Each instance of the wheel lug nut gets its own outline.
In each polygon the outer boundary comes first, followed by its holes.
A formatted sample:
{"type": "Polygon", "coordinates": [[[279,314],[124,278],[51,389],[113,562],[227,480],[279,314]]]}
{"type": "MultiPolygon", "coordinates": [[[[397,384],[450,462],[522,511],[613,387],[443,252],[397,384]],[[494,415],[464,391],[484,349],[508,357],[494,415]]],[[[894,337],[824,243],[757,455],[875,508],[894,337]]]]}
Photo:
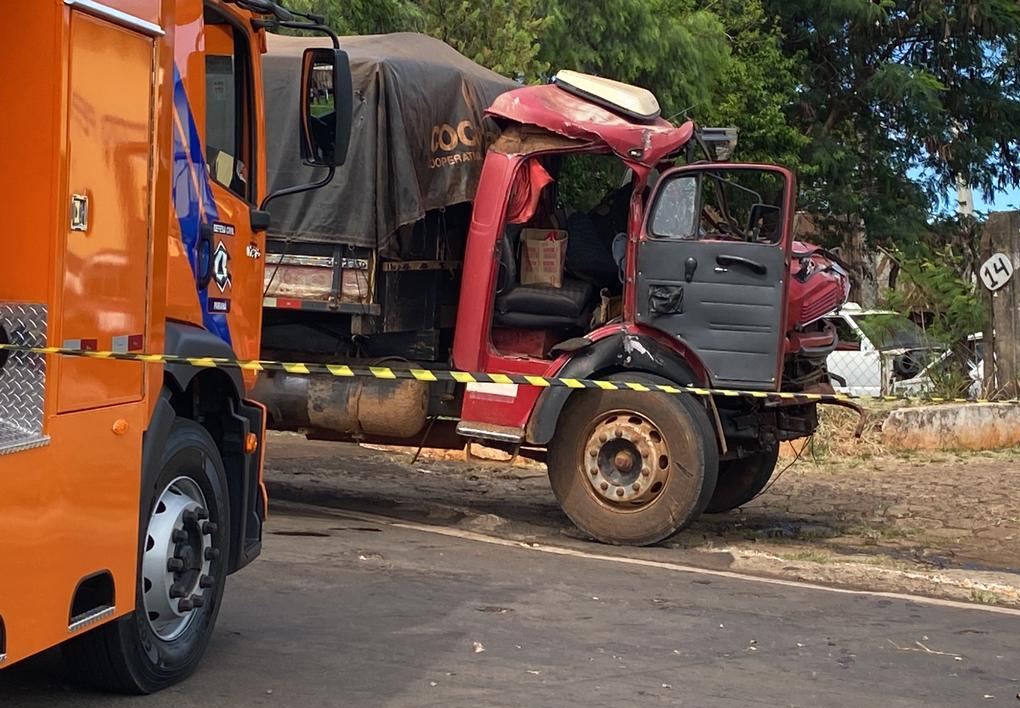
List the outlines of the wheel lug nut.
{"type": "Polygon", "coordinates": [[[618,487],[615,491],[616,495],[621,497],[623,496],[625,492],[623,488],[622,487],[618,487]]]}
{"type": "Polygon", "coordinates": [[[598,469],[596,468],[592,468],[590,471],[590,473],[593,477],[598,475],[598,469]]]}
{"type": "Polygon", "coordinates": [[[184,568],[184,561],[178,557],[174,557],[169,559],[167,563],[167,567],[168,571],[173,572],[181,572],[184,568]]]}
{"type": "Polygon", "coordinates": [[[211,535],[216,533],[218,527],[216,523],[211,521],[207,521],[202,524],[202,530],[203,534],[207,535],[211,535]]]}
{"type": "Polygon", "coordinates": [[[640,454],[645,458],[649,457],[650,452],[647,448],[643,448],[640,450],[640,454]]]}
{"type": "Polygon", "coordinates": [[[171,587],[169,591],[170,598],[182,598],[187,594],[183,585],[179,583],[174,583],[171,587]]]}
{"type": "Polygon", "coordinates": [[[599,452],[595,449],[591,449],[590,451],[589,449],[589,455],[592,457],[597,457],[598,453],[599,452]]]}
{"type": "Polygon", "coordinates": [[[600,442],[604,443],[608,441],[608,437],[606,433],[600,433],[599,438],[600,442]]]}
{"type": "Polygon", "coordinates": [[[191,595],[190,600],[194,608],[200,608],[204,606],[204,598],[200,595],[191,595]]]}
{"type": "Polygon", "coordinates": [[[640,487],[641,488],[639,483],[634,483],[632,486],[632,490],[636,492],[640,491],[640,487]]]}
{"type": "Polygon", "coordinates": [[[650,471],[646,468],[643,468],[641,472],[642,476],[647,477],[650,475],[650,471]]]}
{"type": "Polygon", "coordinates": [[[213,587],[215,581],[213,577],[208,575],[202,575],[199,580],[199,587],[203,589],[207,589],[213,587]]]}
{"type": "Polygon", "coordinates": [[[615,437],[620,439],[623,435],[623,431],[619,429],[617,429],[614,433],[615,437]]]}
{"type": "Polygon", "coordinates": [[[220,549],[210,547],[205,550],[204,555],[205,560],[214,561],[220,558],[220,549]]]}
{"type": "Polygon", "coordinates": [[[194,609],[194,605],[193,601],[189,598],[185,598],[178,601],[178,610],[182,612],[190,611],[194,609]]]}
{"type": "Polygon", "coordinates": [[[187,532],[182,529],[173,529],[171,536],[172,541],[176,543],[182,543],[188,541],[188,536],[187,532]]]}
{"type": "Polygon", "coordinates": [[[197,514],[192,510],[185,510],[182,515],[182,519],[185,525],[196,524],[198,519],[197,514]]]}
{"type": "Polygon", "coordinates": [[[606,491],[608,488],[608,483],[604,482],[603,481],[600,485],[601,490],[606,491]]]}
{"type": "Polygon", "coordinates": [[[208,512],[204,508],[200,507],[195,511],[196,517],[200,520],[205,520],[209,518],[208,512]]]}

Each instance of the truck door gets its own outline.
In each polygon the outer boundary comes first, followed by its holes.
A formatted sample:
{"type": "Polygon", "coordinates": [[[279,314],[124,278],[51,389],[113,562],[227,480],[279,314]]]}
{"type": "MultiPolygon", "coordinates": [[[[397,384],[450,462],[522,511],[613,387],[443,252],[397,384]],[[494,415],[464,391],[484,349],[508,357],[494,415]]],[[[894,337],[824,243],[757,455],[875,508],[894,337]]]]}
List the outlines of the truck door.
{"type": "Polygon", "coordinates": [[[663,174],[656,184],[637,251],[634,302],[635,319],[680,339],[701,357],[714,385],[765,390],[778,388],[782,359],[786,286],[795,185],[791,173],[780,168],[734,165],[707,165],[676,168],[663,174]]]}
{"type": "Polygon", "coordinates": [[[204,64],[204,158],[214,203],[206,206],[199,236],[199,295],[206,327],[226,341],[240,358],[256,358],[259,354],[259,331],[261,326],[264,232],[253,227],[252,211],[257,208],[264,168],[259,159],[261,117],[257,114],[256,90],[258,62],[253,61],[252,48],[240,21],[227,13],[207,5],[204,22],[205,56],[197,55],[204,64]]]}

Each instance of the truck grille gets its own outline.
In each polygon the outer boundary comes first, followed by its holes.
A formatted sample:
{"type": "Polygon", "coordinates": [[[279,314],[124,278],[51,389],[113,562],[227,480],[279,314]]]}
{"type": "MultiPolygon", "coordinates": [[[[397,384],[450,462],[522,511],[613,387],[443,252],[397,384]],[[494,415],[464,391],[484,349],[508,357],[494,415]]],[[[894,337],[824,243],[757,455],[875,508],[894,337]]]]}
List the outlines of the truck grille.
{"type": "Polygon", "coordinates": [[[805,326],[837,309],[842,303],[841,292],[834,290],[834,291],[814,301],[806,301],[802,306],[800,318],[800,325],[805,326]]]}
{"type": "MultiPolygon", "coordinates": [[[[46,374],[46,359],[44,355],[10,351],[0,371],[0,456],[47,444],[49,438],[43,434],[43,420],[46,374]]],[[[4,331],[2,336],[12,344],[34,347],[46,347],[48,312],[45,304],[0,303],[0,330],[4,331]]]]}

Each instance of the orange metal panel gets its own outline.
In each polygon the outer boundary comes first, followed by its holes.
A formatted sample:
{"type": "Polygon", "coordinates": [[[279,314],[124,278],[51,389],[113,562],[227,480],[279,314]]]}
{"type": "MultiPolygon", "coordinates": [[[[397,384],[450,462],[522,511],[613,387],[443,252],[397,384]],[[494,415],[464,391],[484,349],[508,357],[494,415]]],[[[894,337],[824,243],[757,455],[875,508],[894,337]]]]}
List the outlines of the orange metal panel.
{"type": "Polygon", "coordinates": [[[5,571],[0,575],[0,609],[6,625],[8,658],[10,663],[67,639],[71,597],[80,580],[100,570],[110,570],[115,582],[117,617],[133,610],[138,536],[139,469],[141,457],[141,434],[147,418],[143,405],[130,405],[58,416],[50,421],[49,432],[53,439],[50,446],[0,457],[0,557],[5,571]],[[127,433],[119,436],[112,432],[113,424],[120,418],[128,422],[127,433]]]}
{"type": "MultiPolygon", "coordinates": [[[[74,11],[71,18],[68,135],[67,219],[63,268],[63,305],[57,328],[62,343],[91,343],[99,350],[141,350],[146,332],[146,303],[151,215],[152,98],[154,49],[153,40],[103,20],[74,11]],[[117,76],[117,91],[110,91],[109,77],[117,76]],[[78,217],[71,215],[77,203],[78,217]]],[[[59,412],[63,412],[141,399],[143,370],[142,364],[74,359],[59,362],[59,412]]]]}
{"type": "Polygon", "coordinates": [[[112,9],[142,20],[155,24],[160,24],[160,2],[153,0],[101,0],[101,4],[112,9]]]}
{"type": "Polygon", "coordinates": [[[0,159],[4,160],[0,174],[0,193],[4,207],[3,257],[0,261],[0,301],[46,302],[50,290],[53,241],[49,238],[56,216],[51,158],[56,149],[58,107],[57,100],[62,50],[56,3],[50,2],[31,7],[3,8],[4,17],[0,24],[0,104],[0,159]]]}

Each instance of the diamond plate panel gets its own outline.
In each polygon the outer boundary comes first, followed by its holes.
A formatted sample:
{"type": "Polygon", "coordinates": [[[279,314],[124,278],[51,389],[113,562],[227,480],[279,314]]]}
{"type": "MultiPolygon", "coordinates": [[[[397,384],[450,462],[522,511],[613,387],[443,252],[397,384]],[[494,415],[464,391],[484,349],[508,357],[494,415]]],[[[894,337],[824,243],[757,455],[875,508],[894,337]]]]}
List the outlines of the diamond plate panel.
{"type": "MultiPolygon", "coordinates": [[[[46,355],[18,352],[11,352],[6,363],[0,371],[0,455],[7,454],[47,444],[49,438],[43,434],[43,421],[46,372],[46,355]]],[[[11,344],[38,347],[46,346],[47,338],[48,310],[45,304],[0,303],[0,324],[11,344]]]]}

